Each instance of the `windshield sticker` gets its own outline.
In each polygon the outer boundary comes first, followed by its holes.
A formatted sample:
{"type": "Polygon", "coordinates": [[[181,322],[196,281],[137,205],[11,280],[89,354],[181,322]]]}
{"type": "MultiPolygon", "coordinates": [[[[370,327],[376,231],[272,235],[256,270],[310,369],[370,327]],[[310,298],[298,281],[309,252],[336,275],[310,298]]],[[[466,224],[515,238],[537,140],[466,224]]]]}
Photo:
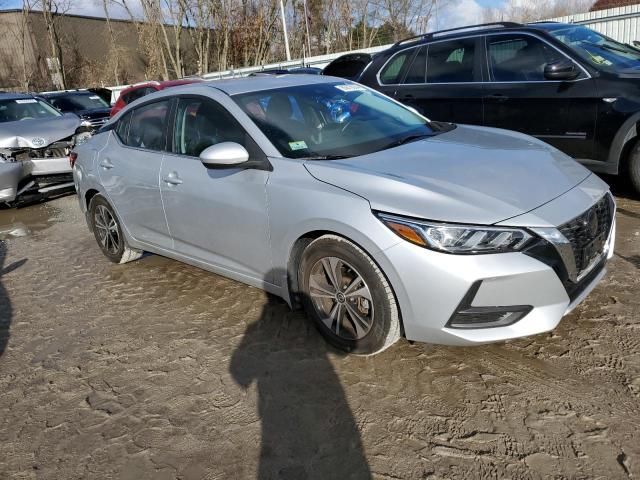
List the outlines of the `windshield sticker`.
{"type": "Polygon", "coordinates": [[[293,151],[304,149],[308,148],[306,143],[304,142],[306,141],[295,141],[293,142],[289,142],[289,148],[293,151]]]}
{"type": "Polygon", "coordinates": [[[37,103],[37,100],[33,99],[18,99],[14,101],[19,104],[24,104],[37,103]]]}
{"type": "Polygon", "coordinates": [[[96,95],[88,97],[93,100],[97,100],[101,98],[100,97],[96,95]]]}
{"type": "Polygon", "coordinates": [[[595,63],[604,65],[611,66],[612,64],[612,62],[603,57],[599,55],[591,55],[592,59],[595,63]]]}
{"type": "Polygon", "coordinates": [[[342,84],[340,85],[335,85],[336,88],[344,92],[362,91],[366,91],[366,88],[363,86],[355,84],[342,84]]]}

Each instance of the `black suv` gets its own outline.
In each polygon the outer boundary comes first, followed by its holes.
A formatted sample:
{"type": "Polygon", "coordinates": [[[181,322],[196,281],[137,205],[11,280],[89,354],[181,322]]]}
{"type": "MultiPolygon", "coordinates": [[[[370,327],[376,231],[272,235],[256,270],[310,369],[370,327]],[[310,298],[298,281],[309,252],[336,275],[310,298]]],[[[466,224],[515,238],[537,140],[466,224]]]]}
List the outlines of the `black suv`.
{"type": "Polygon", "coordinates": [[[73,113],[79,116],[91,130],[96,130],[109,120],[110,110],[110,106],[98,93],[88,90],[70,90],[65,91],[41,93],[40,96],[60,111],[64,113],[73,113]]]}
{"type": "Polygon", "coordinates": [[[628,174],[636,190],[640,192],[640,145],[637,128],[640,123],[640,49],[617,42],[581,25],[544,22],[523,25],[507,22],[440,31],[406,39],[364,61],[361,53],[354,59],[361,71],[355,76],[349,58],[341,57],[325,67],[324,74],[353,78],[406,104],[435,120],[483,125],[520,131],[544,140],[578,160],[593,171],[611,174],[628,174]]]}

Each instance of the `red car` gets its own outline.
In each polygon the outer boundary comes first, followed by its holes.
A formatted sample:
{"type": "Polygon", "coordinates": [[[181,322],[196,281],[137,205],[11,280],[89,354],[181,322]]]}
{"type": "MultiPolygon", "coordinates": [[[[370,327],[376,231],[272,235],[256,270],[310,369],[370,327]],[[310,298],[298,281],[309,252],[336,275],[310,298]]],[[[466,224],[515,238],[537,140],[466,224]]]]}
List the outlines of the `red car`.
{"type": "Polygon", "coordinates": [[[128,104],[148,94],[168,88],[181,85],[201,82],[204,80],[198,79],[178,79],[180,80],[159,81],[151,81],[139,83],[126,88],[122,90],[116,102],[112,108],[110,114],[111,118],[115,115],[128,104]]]}

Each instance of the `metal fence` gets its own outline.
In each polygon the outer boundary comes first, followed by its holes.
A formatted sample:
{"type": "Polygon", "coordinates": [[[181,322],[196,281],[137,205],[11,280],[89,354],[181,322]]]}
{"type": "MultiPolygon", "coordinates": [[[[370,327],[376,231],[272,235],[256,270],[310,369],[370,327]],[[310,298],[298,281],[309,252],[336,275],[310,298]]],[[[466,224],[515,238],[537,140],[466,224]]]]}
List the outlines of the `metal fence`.
{"type": "Polygon", "coordinates": [[[632,5],[585,13],[566,16],[552,19],[559,22],[580,24],[588,27],[612,38],[620,42],[630,44],[635,40],[640,40],[640,4],[632,5]]]}

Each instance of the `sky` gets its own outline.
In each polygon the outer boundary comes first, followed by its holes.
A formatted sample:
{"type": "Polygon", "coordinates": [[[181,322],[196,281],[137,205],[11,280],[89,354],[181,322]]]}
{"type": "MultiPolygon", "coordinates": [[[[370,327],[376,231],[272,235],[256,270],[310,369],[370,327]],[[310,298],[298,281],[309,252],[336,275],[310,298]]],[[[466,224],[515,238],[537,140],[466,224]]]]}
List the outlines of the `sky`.
{"type": "MultiPolygon", "coordinates": [[[[508,2],[524,6],[536,5],[539,0],[436,0],[436,7],[429,25],[430,30],[436,30],[482,23],[486,8],[499,9],[508,2]]],[[[93,16],[103,16],[102,0],[70,0],[73,6],[71,13],[93,16]]],[[[23,0],[0,0],[0,8],[21,8],[23,0]]],[[[124,9],[112,7],[111,14],[113,18],[129,18],[124,9]]],[[[141,13],[139,2],[135,0],[127,1],[135,14],[141,13]]],[[[555,2],[561,2],[565,0],[551,0],[555,2]]]]}
{"type": "MultiPolygon", "coordinates": [[[[444,28],[469,24],[474,24],[481,21],[483,7],[498,8],[506,0],[439,0],[437,3],[446,4],[446,7],[439,8],[438,15],[438,28],[444,28]]],[[[93,16],[103,16],[102,0],[73,0],[74,7],[71,13],[93,16]]],[[[0,0],[0,4],[4,8],[22,8],[22,0],[0,0]]],[[[124,11],[120,15],[114,12],[113,16],[117,17],[128,18],[124,11]]],[[[131,1],[132,6],[136,1],[131,1]]]]}

